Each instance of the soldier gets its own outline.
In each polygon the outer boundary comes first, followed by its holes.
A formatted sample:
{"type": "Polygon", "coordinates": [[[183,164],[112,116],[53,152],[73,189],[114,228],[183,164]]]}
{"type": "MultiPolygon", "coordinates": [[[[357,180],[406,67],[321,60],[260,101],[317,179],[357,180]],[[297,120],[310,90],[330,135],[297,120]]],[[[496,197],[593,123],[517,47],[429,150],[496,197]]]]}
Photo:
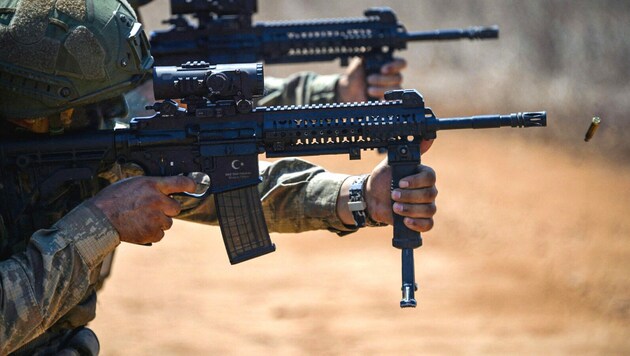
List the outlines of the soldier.
{"type": "MultiPolygon", "coordinates": [[[[96,336],[85,325],[95,317],[96,290],[106,275],[100,268],[121,241],[139,244],[158,242],[172,223],[173,216],[214,225],[216,221],[211,199],[186,201],[181,204],[168,196],[173,193],[196,190],[194,182],[186,177],[125,177],[139,173],[131,167],[115,166],[94,178],[66,183],[50,196],[40,196],[36,185],[26,177],[0,177],[18,181],[18,191],[8,191],[3,183],[0,187],[0,354],[98,354],[99,346],[96,336]],[[5,216],[18,216],[9,221],[5,216]]],[[[7,137],[33,137],[106,127],[105,122],[125,115],[126,106],[122,94],[140,84],[153,64],[146,37],[126,0],[0,0],[0,135],[7,137]]],[[[407,217],[406,224],[416,231],[426,231],[432,228],[436,193],[434,171],[422,165],[418,174],[405,178],[407,185],[393,193],[389,190],[391,175],[385,164],[378,165],[370,174],[355,177],[327,172],[322,168],[298,159],[285,159],[266,166],[261,174],[264,180],[260,187],[270,230],[281,232],[296,232],[324,228],[342,234],[360,229],[347,205],[350,186],[353,182],[364,187],[362,194],[368,206],[368,224],[392,223],[392,198],[397,202],[394,207],[398,213],[407,217]]]]}

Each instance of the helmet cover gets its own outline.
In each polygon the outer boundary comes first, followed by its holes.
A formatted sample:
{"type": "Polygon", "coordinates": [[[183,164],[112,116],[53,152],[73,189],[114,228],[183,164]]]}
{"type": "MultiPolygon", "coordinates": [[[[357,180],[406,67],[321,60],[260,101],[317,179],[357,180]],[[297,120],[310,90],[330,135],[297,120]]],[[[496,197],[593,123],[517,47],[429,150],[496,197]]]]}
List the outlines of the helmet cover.
{"type": "Polygon", "coordinates": [[[124,0],[0,0],[0,119],[37,118],[59,113],[67,109],[105,100],[121,94],[136,86],[150,70],[153,63],[147,38],[130,5],[124,0]]]}

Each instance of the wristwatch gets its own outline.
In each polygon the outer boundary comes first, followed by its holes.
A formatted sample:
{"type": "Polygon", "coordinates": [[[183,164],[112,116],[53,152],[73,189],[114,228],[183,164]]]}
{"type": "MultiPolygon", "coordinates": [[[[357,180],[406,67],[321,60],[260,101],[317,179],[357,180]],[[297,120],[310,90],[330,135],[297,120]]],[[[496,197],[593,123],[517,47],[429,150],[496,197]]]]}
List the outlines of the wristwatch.
{"type": "Polygon", "coordinates": [[[353,216],[357,227],[361,228],[367,226],[386,226],[386,224],[375,221],[371,218],[367,209],[367,204],[365,200],[365,188],[369,174],[363,174],[355,178],[350,187],[348,206],[353,216]]]}

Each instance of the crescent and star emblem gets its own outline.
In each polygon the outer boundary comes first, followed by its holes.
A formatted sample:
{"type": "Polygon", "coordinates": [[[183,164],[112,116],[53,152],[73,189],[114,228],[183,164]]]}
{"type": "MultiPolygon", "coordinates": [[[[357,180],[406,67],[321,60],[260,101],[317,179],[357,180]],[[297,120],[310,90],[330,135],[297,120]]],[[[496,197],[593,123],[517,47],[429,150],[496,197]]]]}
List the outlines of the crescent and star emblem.
{"type": "Polygon", "coordinates": [[[244,163],[242,161],[238,160],[233,160],[231,164],[232,168],[235,170],[237,170],[243,167],[244,165],[244,163]]]}

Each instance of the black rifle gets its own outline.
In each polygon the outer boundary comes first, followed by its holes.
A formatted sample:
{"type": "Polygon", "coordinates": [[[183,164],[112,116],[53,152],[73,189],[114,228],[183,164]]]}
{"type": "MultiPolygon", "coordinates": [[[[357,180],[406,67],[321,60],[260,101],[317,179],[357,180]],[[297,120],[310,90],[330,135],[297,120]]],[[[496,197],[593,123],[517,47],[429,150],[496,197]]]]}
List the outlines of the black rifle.
{"type": "MultiPolygon", "coordinates": [[[[0,142],[0,172],[3,183],[3,198],[14,201],[15,211],[3,215],[7,221],[14,221],[35,201],[47,201],[58,188],[69,182],[92,179],[116,162],[132,162],[142,167],[147,175],[162,176],[202,172],[208,175],[211,183],[205,195],[214,194],[220,227],[230,261],[234,264],[274,251],[275,247],[269,237],[257,187],[259,183],[258,155],[263,152],[270,157],[348,154],[352,160],[360,159],[362,150],[388,149],[388,162],[393,172],[392,189],[397,188],[400,179],[415,173],[420,162],[420,140],[435,138],[438,130],[502,127],[546,127],[546,113],[538,112],[437,119],[430,108],[425,107],[423,98],[416,90],[400,90],[389,92],[384,102],[373,102],[281,107],[253,107],[253,99],[263,94],[263,64],[209,65],[205,63],[188,63],[180,67],[155,67],[153,80],[155,99],[165,99],[153,105],[156,115],[132,119],[129,129],[96,131],[45,137],[37,136],[0,142]],[[34,190],[24,193],[17,177],[28,177],[34,190]],[[173,98],[181,98],[187,109],[175,102],[173,98]],[[7,192],[16,192],[14,196],[6,196],[7,192]]],[[[404,226],[402,217],[394,214],[393,246],[402,250],[402,307],[412,307],[416,305],[413,250],[421,245],[421,235],[404,226]]]]}
{"type": "Polygon", "coordinates": [[[405,49],[408,42],[435,40],[480,39],[498,38],[498,27],[472,27],[465,29],[446,29],[421,32],[407,32],[404,26],[399,23],[392,9],[385,7],[370,8],[364,12],[364,17],[252,23],[252,16],[257,10],[257,0],[171,0],[171,12],[175,16],[166,21],[173,26],[168,30],[154,31],[150,34],[151,50],[157,65],[178,65],[190,60],[205,61],[211,63],[248,63],[261,61],[270,64],[300,63],[339,60],[344,67],[350,58],[357,56],[363,57],[366,74],[379,73],[382,65],[392,60],[394,51],[405,49]],[[196,25],[184,16],[190,14],[196,17],[196,25]]]}

